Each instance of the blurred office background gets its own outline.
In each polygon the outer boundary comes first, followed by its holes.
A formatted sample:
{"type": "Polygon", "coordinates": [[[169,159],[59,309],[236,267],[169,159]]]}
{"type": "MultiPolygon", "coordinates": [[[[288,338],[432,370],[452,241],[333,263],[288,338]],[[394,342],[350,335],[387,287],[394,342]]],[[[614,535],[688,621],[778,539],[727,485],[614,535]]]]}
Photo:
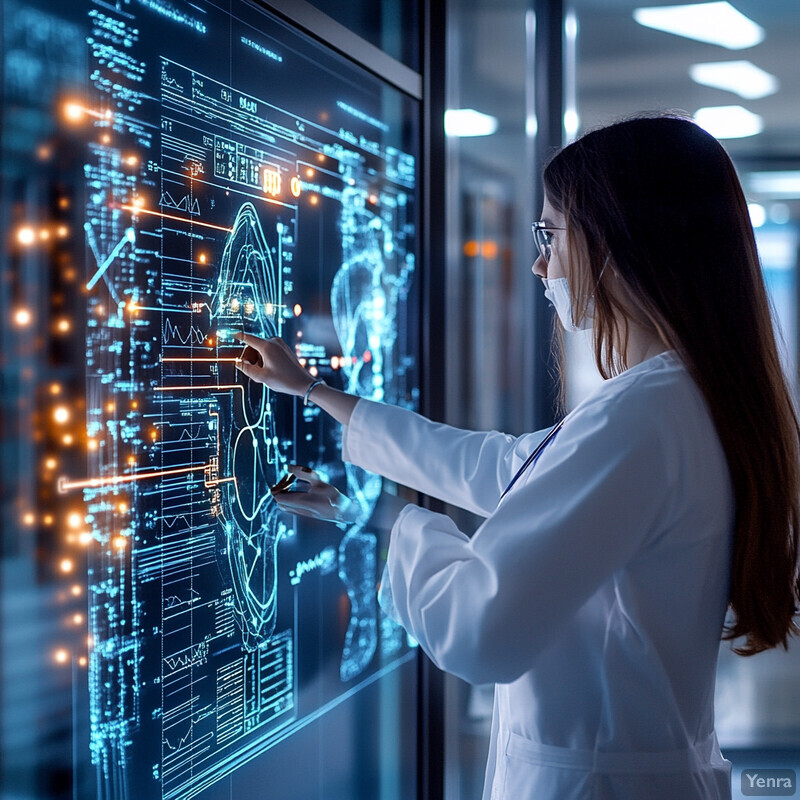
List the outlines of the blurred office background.
{"type": "MultiPolygon", "coordinates": [[[[546,367],[552,316],[530,271],[534,257],[529,224],[540,216],[541,201],[538,173],[549,150],[594,127],[643,110],[680,109],[691,114],[721,140],[736,163],[749,203],[788,373],[798,386],[798,240],[800,228],[800,6],[795,0],[736,0],[673,10],[674,0],[577,0],[551,3],[520,0],[448,0],[447,106],[480,114],[452,115],[448,126],[447,239],[448,314],[447,411],[450,422],[467,427],[500,428],[516,434],[549,423],[552,382],[546,367]]],[[[721,647],[716,701],[718,732],[723,752],[734,764],[734,797],[738,796],[741,768],[778,766],[800,768],[800,647],[745,659],[732,654],[726,642],[721,647]]],[[[480,798],[492,700],[491,688],[477,689],[447,678],[446,795],[449,800],[480,798]]],[[[598,381],[585,333],[567,335],[569,405],[574,406],[598,381]]]]}

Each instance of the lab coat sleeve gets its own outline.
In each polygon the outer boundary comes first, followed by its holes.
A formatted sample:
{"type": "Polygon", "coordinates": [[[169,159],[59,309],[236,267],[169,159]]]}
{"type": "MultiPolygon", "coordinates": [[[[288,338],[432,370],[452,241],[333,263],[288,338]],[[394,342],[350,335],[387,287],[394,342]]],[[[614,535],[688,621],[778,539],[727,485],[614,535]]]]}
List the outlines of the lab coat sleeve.
{"type": "Polygon", "coordinates": [[[646,418],[646,408],[614,409],[625,424],[612,424],[605,408],[590,408],[570,418],[539,460],[534,470],[521,479],[471,539],[460,532],[449,517],[414,506],[406,506],[393,527],[387,569],[396,616],[438,666],[475,684],[511,682],[531,668],[534,659],[606,580],[633,558],[654,534],[674,482],[659,432],[646,418]]]}
{"type": "Polygon", "coordinates": [[[342,448],[344,460],[414,489],[485,517],[495,510],[502,493],[528,455],[546,435],[549,429],[516,438],[499,432],[472,432],[433,422],[409,410],[361,398],[356,405],[349,423],[344,429],[342,448]]]}

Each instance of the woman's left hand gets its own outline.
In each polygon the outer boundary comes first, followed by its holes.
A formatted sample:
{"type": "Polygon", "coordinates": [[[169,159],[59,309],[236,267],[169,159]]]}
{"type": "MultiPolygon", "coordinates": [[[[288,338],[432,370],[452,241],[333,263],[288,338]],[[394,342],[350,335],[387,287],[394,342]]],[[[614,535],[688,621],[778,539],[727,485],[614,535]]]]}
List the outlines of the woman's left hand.
{"type": "Polygon", "coordinates": [[[289,465],[288,470],[293,479],[287,476],[272,488],[272,496],[281,509],[289,513],[337,523],[352,523],[358,520],[359,510],[357,504],[320,478],[318,474],[309,468],[296,465],[289,465]],[[291,490],[299,480],[310,485],[307,491],[291,490]]]}

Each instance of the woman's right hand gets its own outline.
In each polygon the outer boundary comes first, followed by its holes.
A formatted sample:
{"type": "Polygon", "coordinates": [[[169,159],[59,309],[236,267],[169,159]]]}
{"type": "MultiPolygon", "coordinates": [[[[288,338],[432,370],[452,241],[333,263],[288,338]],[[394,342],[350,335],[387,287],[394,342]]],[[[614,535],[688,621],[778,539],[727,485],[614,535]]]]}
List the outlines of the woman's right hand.
{"type": "Polygon", "coordinates": [[[235,366],[248,377],[266,385],[274,391],[299,396],[303,396],[314,379],[299,362],[296,356],[283,340],[277,337],[265,339],[244,332],[232,334],[246,345],[245,350],[235,366]]]}

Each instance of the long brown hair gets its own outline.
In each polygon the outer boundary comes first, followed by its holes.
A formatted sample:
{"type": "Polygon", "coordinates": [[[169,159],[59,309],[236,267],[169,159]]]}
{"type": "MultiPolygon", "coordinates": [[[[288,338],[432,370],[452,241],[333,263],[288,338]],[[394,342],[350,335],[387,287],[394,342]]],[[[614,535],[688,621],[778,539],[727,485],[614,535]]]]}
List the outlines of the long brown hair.
{"type": "Polygon", "coordinates": [[[594,294],[594,352],[598,369],[607,378],[622,371],[632,308],[635,322],[656,333],[665,345],[677,353],[703,393],[727,459],[736,505],[733,557],[729,602],[734,617],[723,638],[746,638],[736,652],[746,656],[780,645],[786,648],[789,636],[799,632],[794,620],[800,598],[798,539],[800,527],[800,432],[789,389],[780,364],[764,282],[745,199],[731,159],[717,141],[689,119],[671,115],[631,118],[587,134],[555,155],[544,170],[544,188],[551,205],[565,215],[570,265],[579,257],[590,269],[575,272],[573,306],[580,312],[594,294]],[[600,271],[609,255],[615,287],[620,284],[630,301],[621,304],[600,271]]]}

